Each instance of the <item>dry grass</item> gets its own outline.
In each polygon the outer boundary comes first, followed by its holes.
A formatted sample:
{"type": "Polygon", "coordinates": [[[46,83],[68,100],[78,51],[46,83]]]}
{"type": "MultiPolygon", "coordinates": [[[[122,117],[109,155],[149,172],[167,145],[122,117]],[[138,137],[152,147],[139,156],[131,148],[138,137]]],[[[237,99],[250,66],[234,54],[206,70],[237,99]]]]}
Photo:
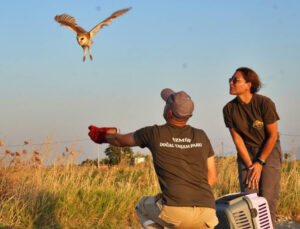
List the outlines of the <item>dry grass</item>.
{"type": "MultiPolygon", "coordinates": [[[[140,228],[135,212],[135,205],[143,195],[153,195],[159,192],[159,186],[151,163],[146,163],[134,167],[128,166],[124,163],[118,166],[97,168],[73,165],[75,158],[79,152],[74,143],[71,147],[66,146],[64,152],[57,153],[57,146],[46,144],[38,148],[33,147],[31,141],[18,151],[12,151],[6,148],[4,142],[0,149],[0,227],[17,228],[140,228]],[[52,157],[54,163],[50,166],[43,165],[47,158],[52,157]]],[[[283,163],[280,199],[278,209],[278,216],[299,221],[300,203],[300,185],[300,161],[293,161],[283,163]]],[[[213,190],[215,197],[239,191],[235,157],[217,158],[218,177],[219,181],[213,190]]]]}

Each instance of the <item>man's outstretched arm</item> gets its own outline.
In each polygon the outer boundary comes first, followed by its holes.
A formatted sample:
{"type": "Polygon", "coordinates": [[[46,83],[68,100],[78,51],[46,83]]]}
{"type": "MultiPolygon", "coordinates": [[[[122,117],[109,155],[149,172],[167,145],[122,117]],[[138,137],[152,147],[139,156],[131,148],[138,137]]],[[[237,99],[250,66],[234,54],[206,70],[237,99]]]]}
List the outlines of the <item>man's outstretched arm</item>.
{"type": "Polygon", "coordinates": [[[115,127],[97,127],[92,125],[88,127],[89,131],[89,133],[88,134],[92,141],[99,144],[105,143],[109,143],[115,146],[123,147],[126,146],[137,146],[134,139],[134,133],[122,134],[118,134],[117,132],[117,128],[115,127]]]}
{"type": "Polygon", "coordinates": [[[136,146],[133,133],[130,133],[126,134],[107,134],[106,137],[107,143],[111,144],[115,146],[123,147],[128,146],[136,146]]]}

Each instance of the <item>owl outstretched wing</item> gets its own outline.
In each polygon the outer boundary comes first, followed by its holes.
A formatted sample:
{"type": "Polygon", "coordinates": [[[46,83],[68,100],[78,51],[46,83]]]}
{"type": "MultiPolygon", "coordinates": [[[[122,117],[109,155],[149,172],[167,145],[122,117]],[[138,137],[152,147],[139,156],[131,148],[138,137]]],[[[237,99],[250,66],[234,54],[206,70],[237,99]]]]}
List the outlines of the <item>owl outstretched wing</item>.
{"type": "Polygon", "coordinates": [[[83,28],[78,25],[77,24],[75,18],[67,14],[64,14],[60,15],[56,15],[54,19],[63,26],[64,26],[70,29],[76,33],[76,34],[81,33],[86,33],[86,32],[83,28]]]}
{"type": "Polygon", "coordinates": [[[104,26],[105,26],[109,25],[112,21],[112,20],[124,14],[132,8],[127,8],[125,9],[124,9],[117,11],[103,21],[98,24],[92,29],[90,31],[90,35],[91,37],[95,36],[100,29],[104,26]]]}

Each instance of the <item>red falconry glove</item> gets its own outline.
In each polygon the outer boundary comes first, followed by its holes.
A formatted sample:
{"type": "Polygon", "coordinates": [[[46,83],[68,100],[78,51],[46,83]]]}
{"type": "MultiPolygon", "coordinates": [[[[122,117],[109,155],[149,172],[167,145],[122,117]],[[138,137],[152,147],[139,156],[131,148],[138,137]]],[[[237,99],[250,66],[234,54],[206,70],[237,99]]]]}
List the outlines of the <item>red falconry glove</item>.
{"type": "Polygon", "coordinates": [[[89,134],[88,134],[91,139],[92,140],[96,143],[100,143],[99,144],[103,143],[107,143],[106,136],[108,134],[113,134],[117,133],[117,128],[113,127],[103,127],[99,128],[95,126],[92,125],[88,127],[90,131],[89,134]]]}

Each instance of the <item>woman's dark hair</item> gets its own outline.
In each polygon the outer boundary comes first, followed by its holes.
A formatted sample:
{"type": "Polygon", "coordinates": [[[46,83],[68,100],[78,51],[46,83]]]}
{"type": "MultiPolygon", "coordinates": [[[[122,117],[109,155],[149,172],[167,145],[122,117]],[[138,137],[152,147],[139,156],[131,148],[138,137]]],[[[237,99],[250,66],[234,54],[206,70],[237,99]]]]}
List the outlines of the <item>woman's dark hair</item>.
{"type": "Polygon", "coordinates": [[[253,94],[257,92],[258,92],[262,85],[261,81],[260,81],[259,77],[256,73],[256,72],[249,68],[245,67],[241,67],[236,70],[242,73],[243,77],[244,78],[246,82],[250,82],[251,83],[251,87],[250,92],[253,94]]]}

